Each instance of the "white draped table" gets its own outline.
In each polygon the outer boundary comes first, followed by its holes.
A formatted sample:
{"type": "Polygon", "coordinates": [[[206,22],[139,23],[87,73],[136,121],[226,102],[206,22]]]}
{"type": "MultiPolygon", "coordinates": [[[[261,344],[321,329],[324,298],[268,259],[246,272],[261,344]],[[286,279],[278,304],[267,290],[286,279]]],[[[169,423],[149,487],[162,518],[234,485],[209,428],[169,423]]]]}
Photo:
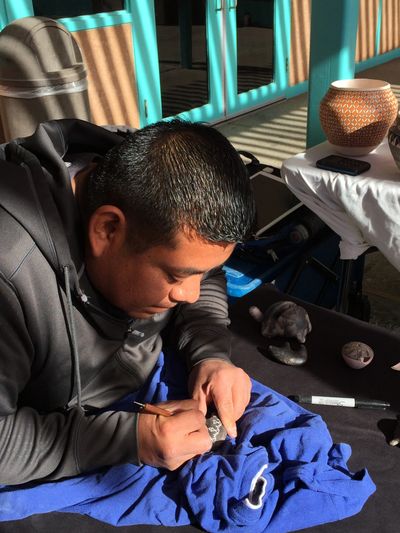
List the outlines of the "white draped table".
{"type": "Polygon", "coordinates": [[[308,208],[314,212],[333,230],[340,236],[340,259],[356,259],[371,246],[377,247],[393,266],[400,271],[400,172],[393,159],[386,138],[372,153],[356,158],[367,161],[372,165],[370,169],[357,177],[319,169],[314,164],[319,159],[334,153],[329,144],[325,142],[284,161],[282,168],[282,174],[289,188],[308,208]]]}

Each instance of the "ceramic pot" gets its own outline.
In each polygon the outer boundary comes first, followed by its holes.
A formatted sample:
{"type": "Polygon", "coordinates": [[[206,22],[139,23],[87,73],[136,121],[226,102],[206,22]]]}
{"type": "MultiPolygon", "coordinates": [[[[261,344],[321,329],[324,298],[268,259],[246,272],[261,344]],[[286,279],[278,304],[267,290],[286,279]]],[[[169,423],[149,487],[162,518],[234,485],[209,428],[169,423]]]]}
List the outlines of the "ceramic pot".
{"type": "Polygon", "coordinates": [[[334,150],[339,153],[352,156],[365,155],[377,147],[385,137],[390,127],[396,119],[398,108],[398,103],[389,83],[380,80],[368,79],[350,79],[348,80],[340,80],[333,82],[320,104],[320,119],[322,128],[334,150]]]}

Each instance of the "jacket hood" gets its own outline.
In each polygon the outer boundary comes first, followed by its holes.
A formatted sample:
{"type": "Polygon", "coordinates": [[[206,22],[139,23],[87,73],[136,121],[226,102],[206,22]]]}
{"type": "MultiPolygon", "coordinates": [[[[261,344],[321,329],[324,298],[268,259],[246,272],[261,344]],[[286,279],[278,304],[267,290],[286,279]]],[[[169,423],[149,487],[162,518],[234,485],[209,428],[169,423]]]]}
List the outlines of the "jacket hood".
{"type": "Polygon", "coordinates": [[[70,176],[66,162],[77,154],[92,153],[101,157],[111,148],[123,141],[121,136],[96,125],[76,119],[61,119],[40,124],[32,137],[19,138],[0,147],[0,167],[2,176],[0,180],[0,205],[10,213],[25,229],[31,236],[41,251],[53,267],[59,277],[64,278],[63,269],[68,265],[71,287],[78,291],[77,273],[83,265],[82,248],[79,236],[83,237],[83,230],[80,221],[70,182],[70,176]]]}
{"type": "Polygon", "coordinates": [[[120,136],[105,129],[80,120],[66,119],[47,122],[40,125],[32,136],[17,139],[0,147],[0,205],[24,227],[53,268],[58,279],[58,283],[64,287],[66,300],[65,309],[65,320],[69,335],[74,372],[77,406],[82,410],[82,396],[78,345],[76,335],[72,291],[79,295],[84,303],[88,300],[79,287],[78,273],[83,265],[83,227],[80,223],[78,209],[72,191],[70,174],[66,162],[74,158],[74,154],[88,153],[103,156],[111,148],[123,140],[120,136]]]}

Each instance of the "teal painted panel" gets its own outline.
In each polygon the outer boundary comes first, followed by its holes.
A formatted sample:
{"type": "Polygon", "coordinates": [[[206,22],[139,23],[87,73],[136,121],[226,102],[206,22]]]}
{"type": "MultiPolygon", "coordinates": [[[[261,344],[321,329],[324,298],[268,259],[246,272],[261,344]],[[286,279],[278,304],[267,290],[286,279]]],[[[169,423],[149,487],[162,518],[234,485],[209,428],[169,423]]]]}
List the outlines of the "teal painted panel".
{"type": "Polygon", "coordinates": [[[207,39],[208,65],[209,73],[209,103],[201,112],[201,107],[198,111],[194,110],[187,115],[190,120],[196,120],[195,117],[200,116],[198,120],[211,121],[216,120],[224,115],[224,98],[223,89],[225,81],[224,78],[224,71],[222,50],[223,20],[223,12],[220,8],[221,4],[221,0],[208,0],[207,5],[206,21],[207,39]]]}
{"type": "Polygon", "coordinates": [[[154,0],[126,0],[126,10],[131,13],[132,21],[133,50],[136,74],[138,97],[138,107],[141,127],[162,119],[160,83],[155,19],[154,4],[154,0]]]}
{"type": "Polygon", "coordinates": [[[8,23],[7,13],[6,11],[5,0],[0,0],[0,30],[2,30],[8,23]]]}
{"type": "Polygon", "coordinates": [[[301,82],[287,88],[286,93],[286,97],[288,98],[292,98],[299,95],[307,92],[308,90],[308,80],[301,82]]]}
{"type": "Polygon", "coordinates": [[[94,14],[68,18],[62,18],[58,19],[60,23],[64,25],[71,32],[83,30],[87,30],[123,24],[132,22],[132,14],[125,10],[115,11],[116,12],[94,14]]]}
{"type": "Polygon", "coordinates": [[[307,135],[307,147],[313,146],[327,139],[322,130],[319,119],[319,108],[321,100],[326,93],[332,81],[340,79],[349,79],[354,77],[356,40],[358,24],[359,0],[316,0],[312,1],[311,20],[310,67],[308,106],[307,135]],[[335,28],[334,32],[329,32],[329,38],[327,38],[327,20],[330,28],[335,28]]]}
{"type": "Polygon", "coordinates": [[[400,48],[395,49],[383,54],[370,58],[361,62],[357,63],[355,70],[357,73],[364,70],[374,67],[392,60],[400,58],[400,48]]]}
{"type": "Polygon", "coordinates": [[[33,14],[32,0],[6,0],[5,3],[7,23],[9,23],[16,19],[21,18],[28,16],[32,16],[33,14]]]}
{"type": "Polygon", "coordinates": [[[379,0],[377,16],[376,38],[375,43],[375,55],[378,55],[380,50],[381,31],[382,23],[382,8],[383,0],[379,0]]]}
{"type": "Polygon", "coordinates": [[[276,13],[275,36],[275,72],[278,91],[283,91],[287,89],[288,85],[288,65],[290,52],[291,14],[291,4],[290,0],[280,0],[276,2],[276,13]]]}
{"type": "Polygon", "coordinates": [[[237,26],[236,11],[232,9],[227,11],[225,22],[225,33],[226,37],[225,48],[225,87],[222,85],[220,90],[226,92],[226,108],[225,113],[228,115],[235,112],[237,103],[237,63],[238,59],[236,30],[237,26]]]}

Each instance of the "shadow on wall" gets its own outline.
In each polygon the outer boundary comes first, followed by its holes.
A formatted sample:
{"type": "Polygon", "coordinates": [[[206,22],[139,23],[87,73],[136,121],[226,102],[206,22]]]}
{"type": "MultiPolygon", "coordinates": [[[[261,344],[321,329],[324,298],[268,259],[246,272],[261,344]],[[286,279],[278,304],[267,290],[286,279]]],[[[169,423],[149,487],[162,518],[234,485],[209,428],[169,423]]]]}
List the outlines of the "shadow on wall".
{"type": "Polygon", "coordinates": [[[378,20],[379,0],[363,0],[360,3],[359,18],[357,38],[356,49],[356,62],[362,61],[370,58],[375,55],[375,51],[376,31],[378,20]]]}
{"type": "Polygon", "coordinates": [[[132,36],[132,28],[130,24],[121,25],[74,32],[74,36],[81,49],[88,74],[89,98],[92,121],[98,125],[113,124],[126,125],[134,127],[139,127],[138,99],[134,74],[134,66],[132,36]]]}

